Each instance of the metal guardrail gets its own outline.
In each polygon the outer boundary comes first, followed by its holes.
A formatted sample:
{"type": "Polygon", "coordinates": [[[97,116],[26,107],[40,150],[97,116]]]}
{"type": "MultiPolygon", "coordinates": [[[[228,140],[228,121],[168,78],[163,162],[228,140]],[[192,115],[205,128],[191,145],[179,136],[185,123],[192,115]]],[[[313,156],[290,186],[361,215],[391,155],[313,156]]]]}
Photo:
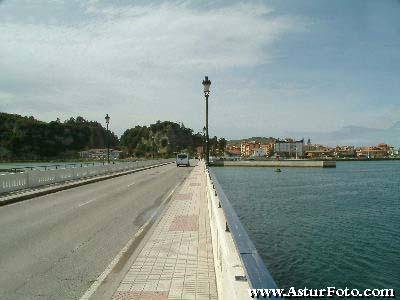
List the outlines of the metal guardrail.
{"type": "Polygon", "coordinates": [[[164,159],[158,160],[141,161],[113,164],[94,166],[87,166],[71,168],[46,170],[29,170],[22,173],[16,173],[0,174],[0,195],[6,193],[13,192],[30,188],[34,188],[45,185],[92,177],[119,172],[127,171],[149,166],[173,161],[173,159],[164,159]]]}
{"type": "Polygon", "coordinates": [[[209,168],[209,173],[213,184],[217,192],[220,203],[225,215],[228,228],[232,236],[241,259],[246,273],[246,277],[250,284],[250,287],[254,289],[276,289],[277,286],[256,248],[248,235],[234,209],[219,183],[214,173],[209,168]]]}

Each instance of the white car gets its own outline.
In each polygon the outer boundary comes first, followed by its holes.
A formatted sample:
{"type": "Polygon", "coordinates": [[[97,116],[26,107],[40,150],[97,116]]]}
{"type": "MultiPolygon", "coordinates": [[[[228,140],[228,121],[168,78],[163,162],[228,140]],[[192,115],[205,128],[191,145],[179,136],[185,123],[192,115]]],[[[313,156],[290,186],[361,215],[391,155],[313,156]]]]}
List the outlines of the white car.
{"type": "Polygon", "coordinates": [[[177,155],[176,161],[176,165],[179,166],[183,165],[184,166],[188,166],[186,167],[190,166],[189,159],[189,158],[188,154],[184,153],[181,153],[177,155]]]}

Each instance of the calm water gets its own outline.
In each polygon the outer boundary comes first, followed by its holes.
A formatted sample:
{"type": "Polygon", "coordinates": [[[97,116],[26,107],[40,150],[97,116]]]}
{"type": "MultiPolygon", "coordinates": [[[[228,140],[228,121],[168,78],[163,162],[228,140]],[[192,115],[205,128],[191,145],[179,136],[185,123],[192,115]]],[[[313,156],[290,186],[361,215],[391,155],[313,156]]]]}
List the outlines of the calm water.
{"type": "Polygon", "coordinates": [[[222,187],[238,213],[243,223],[279,287],[286,288],[293,286],[297,287],[322,288],[329,286],[356,288],[395,288],[399,294],[400,282],[400,161],[388,162],[339,162],[336,169],[282,168],[282,173],[275,173],[273,168],[213,168],[222,187]]]}

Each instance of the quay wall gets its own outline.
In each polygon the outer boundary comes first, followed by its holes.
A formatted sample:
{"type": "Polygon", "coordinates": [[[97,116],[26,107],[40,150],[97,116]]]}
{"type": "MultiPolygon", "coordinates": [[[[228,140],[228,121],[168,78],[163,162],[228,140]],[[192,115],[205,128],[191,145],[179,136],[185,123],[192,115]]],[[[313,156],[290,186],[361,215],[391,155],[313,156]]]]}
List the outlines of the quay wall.
{"type": "Polygon", "coordinates": [[[236,161],[226,161],[221,160],[212,162],[212,166],[231,166],[254,167],[279,167],[277,168],[284,167],[309,167],[332,168],[336,168],[336,161],[324,161],[302,160],[293,160],[259,161],[246,161],[242,160],[236,161]]]}

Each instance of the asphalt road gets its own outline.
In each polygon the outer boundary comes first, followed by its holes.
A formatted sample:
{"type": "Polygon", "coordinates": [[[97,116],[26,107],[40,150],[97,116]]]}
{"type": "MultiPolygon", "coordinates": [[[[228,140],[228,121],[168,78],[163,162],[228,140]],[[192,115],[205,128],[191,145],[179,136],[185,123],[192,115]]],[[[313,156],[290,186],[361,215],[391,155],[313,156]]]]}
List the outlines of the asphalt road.
{"type": "Polygon", "coordinates": [[[133,235],[146,221],[170,191],[188,175],[192,168],[178,168],[173,164],[160,167],[51,194],[0,208],[0,299],[79,299],[103,271],[133,235]]]}

